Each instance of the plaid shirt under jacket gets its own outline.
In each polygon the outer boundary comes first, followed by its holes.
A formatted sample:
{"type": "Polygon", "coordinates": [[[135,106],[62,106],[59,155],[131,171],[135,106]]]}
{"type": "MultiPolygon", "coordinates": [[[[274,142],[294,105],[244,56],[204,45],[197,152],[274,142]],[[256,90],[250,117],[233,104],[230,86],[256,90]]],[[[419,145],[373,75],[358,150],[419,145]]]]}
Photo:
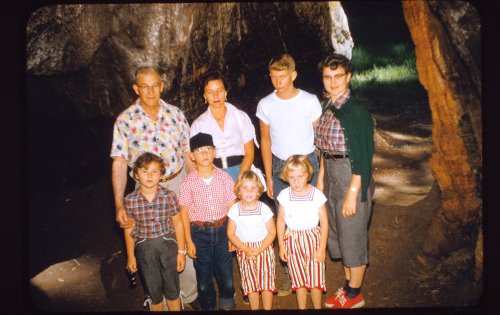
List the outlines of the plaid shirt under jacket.
{"type": "Polygon", "coordinates": [[[343,131],[340,122],[331,110],[324,110],[331,105],[339,109],[350,97],[350,90],[349,89],[332,103],[330,99],[323,107],[324,113],[315,129],[315,146],[322,151],[343,153],[347,151],[343,131]]]}
{"type": "Polygon", "coordinates": [[[143,196],[139,189],[137,189],[125,197],[125,206],[127,210],[127,214],[135,220],[135,225],[130,236],[135,239],[140,238],[152,238],[175,233],[171,217],[179,212],[179,208],[177,199],[175,193],[160,186],[155,197],[151,203],[143,196]]]}

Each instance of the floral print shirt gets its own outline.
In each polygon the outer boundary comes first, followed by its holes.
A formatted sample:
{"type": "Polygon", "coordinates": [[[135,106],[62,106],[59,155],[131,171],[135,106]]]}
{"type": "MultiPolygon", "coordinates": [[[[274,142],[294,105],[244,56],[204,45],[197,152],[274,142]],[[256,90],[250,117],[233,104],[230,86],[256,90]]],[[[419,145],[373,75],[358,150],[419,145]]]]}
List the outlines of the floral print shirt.
{"type": "Polygon", "coordinates": [[[136,159],[144,152],[150,152],[158,155],[163,158],[166,169],[165,177],[175,173],[183,167],[184,163],[184,152],[189,151],[189,125],[184,115],[179,108],[169,104],[160,99],[160,108],[158,114],[158,119],[155,121],[145,112],[140,104],[140,98],[137,101],[118,116],[114,125],[113,136],[113,140],[110,157],[123,157],[128,161],[128,165],[132,167],[136,159]]]}

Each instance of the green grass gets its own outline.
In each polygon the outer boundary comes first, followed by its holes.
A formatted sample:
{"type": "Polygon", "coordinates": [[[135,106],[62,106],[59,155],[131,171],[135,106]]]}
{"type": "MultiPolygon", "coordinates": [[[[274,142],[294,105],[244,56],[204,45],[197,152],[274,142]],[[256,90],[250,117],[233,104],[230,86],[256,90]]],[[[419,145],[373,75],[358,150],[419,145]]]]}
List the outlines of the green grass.
{"type": "Polygon", "coordinates": [[[381,46],[369,45],[354,47],[352,54],[352,60],[354,68],[354,75],[350,84],[359,96],[370,100],[375,103],[397,103],[403,100],[420,99],[426,94],[418,81],[418,76],[415,64],[415,54],[413,45],[410,43],[393,43],[393,44],[381,46]]]}
{"type": "Polygon", "coordinates": [[[395,84],[397,83],[414,81],[418,80],[417,72],[413,66],[408,64],[398,65],[393,64],[381,67],[375,65],[372,69],[357,74],[353,78],[351,85],[355,88],[361,89],[369,83],[378,82],[391,83],[395,84]]]}
{"type": "Polygon", "coordinates": [[[352,60],[354,68],[354,73],[350,86],[354,93],[374,112],[381,113],[399,113],[411,108],[428,108],[428,96],[418,79],[416,68],[415,48],[411,38],[409,30],[404,18],[402,9],[401,2],[387,1],[343,1],[342,4],[348,17],[350,29],[355,45],[352,52],[352,60]]]}
{"type": "Polygon", "coordinates": [[[381,46],[369,45],[371,46],[365,45],[361,46],[357,45],[353,48],[352,54],[354,63],[358,70],[363,71],[370,68],[373,64],[381,66],[394,63],[398,63],[400,64],[408,62],[410,60],[415,60],[414,47],[407,43],[393,43],[393,44],[381,46]]]}

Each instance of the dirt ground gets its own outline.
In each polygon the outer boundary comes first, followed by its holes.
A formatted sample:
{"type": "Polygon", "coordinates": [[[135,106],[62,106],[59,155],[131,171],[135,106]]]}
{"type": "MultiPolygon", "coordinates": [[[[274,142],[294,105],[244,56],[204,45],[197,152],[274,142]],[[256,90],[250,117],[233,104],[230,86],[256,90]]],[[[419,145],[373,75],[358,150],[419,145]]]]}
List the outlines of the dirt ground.
{"type": "MultiPolygon", "coordinates": [[[[374,160],[374,174],[376,185],[372,217],[369,233],[369,247],[370,261],[362,290],[368,308],[403,308],[452,306],[457,307],[473,304],[477,297],[465,295],[472,287],[471,276],[463,276],[464,262],[470,262],[470,255],[460,252],[447,261],[455,271],[456,277],[443,275],[441,268],[450,268],[422,255],[420,248],[431,218],[439,206],[440,198],[438,190],[433,188],[434,182],[427,165],[431,150],[431,120],[428,112],[415,110],[410,103],[407,108],[403,107],[397,115],[371,110],[377,122],[376,149],[374,160]],[[454,294],[449,293],[452,286],[454,294]]],[[[29,212],[30,226],[30,286],[32,310],[62,311],[142,311],[143,289],[139,281],[137,288],[129,289],[124,270],[126,262],[121,231],[115,222],[110,179],[106,178],[87,186],[66,190],[62,193],[34,196],[29,212]]],[[[324,298],[332,294],[344,281],[340,262],[333,262],[327,258],[327,293],[324,298]]],[[[296,309],[295,293],[285,297],[274,296],[274,310],[296,309]]],[[[237,310],[248,310],[249,306],[242,303],[241,294],[237,289],[237,310]]],[[[239,287],[239,277],[236,260],[233,261],[235,288],[239,287]]],[[[284,276],[282,268],[277,267],[277,284],[282,283],[284,276]]]]}

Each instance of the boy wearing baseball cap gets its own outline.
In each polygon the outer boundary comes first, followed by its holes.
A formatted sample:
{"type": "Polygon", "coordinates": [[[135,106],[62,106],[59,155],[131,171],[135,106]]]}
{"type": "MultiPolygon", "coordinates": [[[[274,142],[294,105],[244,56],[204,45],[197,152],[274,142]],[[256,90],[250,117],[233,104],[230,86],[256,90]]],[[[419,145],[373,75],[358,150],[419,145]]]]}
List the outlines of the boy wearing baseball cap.
{"type": "Polygon", "coordinates": [[[185,234],[187,249],[187,253],[193,260],[197,278],[200,306],[202,311],[216,310],[216,292],[213,279],[215,274],[218,283],[219,305],[219,310],[231,310],[235,307],[233,278],[232,255],[230,251],[234,250],[230,244],[227,235],[227,214],[230,207],[237,202],[237,197],[234,191],[234,183],[230,175],[218,168],[213,163],[216,151],[211,134],[199,133],[190,138],[191,158],[195,163],[195,167],[183,181],[180,188],[179,203],[181,210],[181,215],[185,229],[185,234]]]}

